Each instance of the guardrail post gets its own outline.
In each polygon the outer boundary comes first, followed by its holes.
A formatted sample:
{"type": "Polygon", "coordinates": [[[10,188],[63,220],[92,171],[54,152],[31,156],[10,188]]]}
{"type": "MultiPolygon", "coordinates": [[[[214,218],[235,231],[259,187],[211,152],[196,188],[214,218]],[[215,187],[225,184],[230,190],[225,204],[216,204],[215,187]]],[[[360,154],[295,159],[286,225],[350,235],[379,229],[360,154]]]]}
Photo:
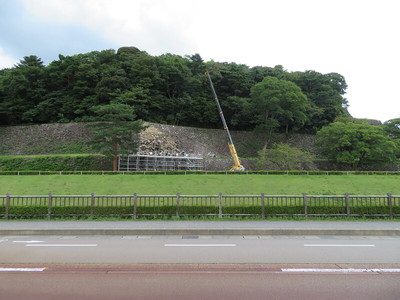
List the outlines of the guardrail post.
{"type": "Polygon", "coordinates": [[[219,193],[219,218],[222,218],[222,193],[219,193]]]}
{"type": "Polygon", "coordinates": [[[308,204],[307,193],[303,193],[303,197],[304,209],[304,215],[307,219],[308,215],[308,204]]]}
{"type": "Polygon", "coordinates": [[[261,197],[262,213],[262,219],[265,219],[265,194],[263,193],[261,193],[261,197]]]}
{"type": "Polygon", "coordinates": [[[392,220],[393,216],[393,210],[392,199],[392,195],[391,193],[387,193],[388,201],[389,211],[390,217],[392,220]]]}
{"type": "Polygon", "coordinates": [[[176,210],[176,217],[179,217],[179,213],[180,199],[180,193],[177,193],[176,198],[176,207],[177,205],[176,210]]]}
{"type": "Polygon", "coordinates": [[[346,210],[346,212],[347,217],[350,217],[350,203],[349,198],[350,194],[349,193],[345,193],[346,210]]]}
{"type": "Polygon", "coordinates": [[[133,214],[133,219],[136,219],[137,217],[137,193],[134,193],[134,199],[133,214]]]}
{"type": "Polygon", "coordinates": [[[90,217],[93,217],[94,215],[95,198],[95,193],[91,193],[91,202],[90,213],[90,217]]]}
{"type": "Polygon", "coordinates": [[[6,195],[6,203],[5,214],[4,218],[7,219],[9,218],[9,214],[10,200],[10,195],[8,192],[6,195]]]}
{"type": "Polygon", "coordinates": [[[50,221],[51,218],[52,210],[52,193],[49,193],[48,198],[48,212],[47,217],[50,221]]]}

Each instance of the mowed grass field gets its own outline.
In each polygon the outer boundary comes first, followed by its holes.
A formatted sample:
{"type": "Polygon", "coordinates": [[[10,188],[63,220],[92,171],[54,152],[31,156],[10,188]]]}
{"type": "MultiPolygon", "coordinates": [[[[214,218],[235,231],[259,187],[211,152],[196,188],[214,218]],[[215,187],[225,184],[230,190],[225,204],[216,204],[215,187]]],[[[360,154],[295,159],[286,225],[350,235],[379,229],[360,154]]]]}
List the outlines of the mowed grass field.
{"type": "Polygon", "coordinates": [[[15,176],[1,175],[0,180],[0,195],[8,193],[15,195],[44,195],[50,193],[57,195],[86,195],[92,193],[99,195],[131,195],[135,193],[143,195],[170,195],[178,193],[185,195],[214,195],[221,193],[228,195],[253,195],[264,193],[268,195],[298,195],[305,193],[312,195],[336,195],[348,193],[355,195],[384,195],[388,193],[395,195],[400,195],[400,176],[364,175],[342,175],[338,176],[332,175],[327,176],[319,175],[300,176],[290,175],[43,175],[15,176]]]}

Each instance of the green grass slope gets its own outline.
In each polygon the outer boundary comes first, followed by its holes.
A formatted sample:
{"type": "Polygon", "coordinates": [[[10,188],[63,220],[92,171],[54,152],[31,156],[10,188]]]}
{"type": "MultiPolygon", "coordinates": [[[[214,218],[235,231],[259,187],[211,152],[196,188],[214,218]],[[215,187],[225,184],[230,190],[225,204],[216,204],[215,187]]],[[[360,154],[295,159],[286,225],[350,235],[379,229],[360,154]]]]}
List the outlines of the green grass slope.
{"type": "Polygon", "coordinates": [[[0,194],[4,195],[8,193],[15,195],[42,195],[50,193],[57,195],[86,195],[93,192],[98,195],[129,195],[136,193],[143,195],[169,195],[178,193],[190,195],[213,195],[221,193],[228,195],[253,195],[263,193],[270,195],[298,195],[305,193],[312,195],[337,195],[347,193],[355,195],[383,195],[389,193],[400,196],[400,181],[398,176],[355,175],[333,176],[318,176],[262,175],[245,175],[241,176],[223,175],[108,175],[79,175],[11,176],[0,176],[0,194]]]}

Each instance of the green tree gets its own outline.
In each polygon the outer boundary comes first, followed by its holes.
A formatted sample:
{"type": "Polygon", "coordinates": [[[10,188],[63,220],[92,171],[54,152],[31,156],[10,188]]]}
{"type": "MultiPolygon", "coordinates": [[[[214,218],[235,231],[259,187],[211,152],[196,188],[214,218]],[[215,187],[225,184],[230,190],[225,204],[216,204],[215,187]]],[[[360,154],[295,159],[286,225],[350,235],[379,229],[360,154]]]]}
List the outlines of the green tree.
{"type": "Polygon", "coordinates": [[[199,54],[197,52],[196,54],[189,56],[191,55],[184,56],[188,59],[189,59],[188,65],[193,75],[198,75],[199,73],[202,77],[204,75],[205,69],[205,65],[203,60],[199,54]]]}
{"type": "Polygon", "coordinates": [[[283,66],[281,65],[276,65],[275,67],[271,68],[272,67],[256,66],[251,68],[250,70],[250,74],[254,83],[254,84],[262,81],[265,77],[270,76],[275,77],[279,79],[286,79],[288,72],[284,70],[283,66]]]}
{"type": "Polygon", "coordinates": [[[192,75],[189,66],[189,59],[177,55],[167,54],[157,57],[157,67],[160,75],[160,79],[157,83],[156,87],[160,91],[161,97],[158,98],[159,110],[160,108],[159,114],[163,114],[169,123],[178,125],[183,110],[187,108],[190,95],[188,92],[190,88],[191,77],[192,75]]]}
{"type": "Polygon", "coordinates": [[[287,133],[288,133],[290,129],[297,129],[302,128],[307,121],[307,115],[306,113],[310,105],[308,98],[302,93],[301,89],[292,82],[268,76],[263,79],[263,81],[254,85],[251,89],[251,103],[253,110],[254,121],[257,127],[266,129],[271,134],[276,130],[280,129],[287,133]]]}
{"type": "Polygon", "coordinates": [[[385,122],[384,121],[383,127],[385,131],[386,132],[387,132],[390,137],[394,139],[399,139],[400,141],[400,118],[395,118],[397,119],[392,119],[385,122]]]}
{"type": "Polygon", "coordinates": [[[90,108],[97,105],[109,103],[115,96],[112,93],[124,88],[124,78],[120,78],[119,70],[114,50],[105,50],[103,51],[93,51],[88,53],[69,56],[60,55],[58,60],[50,63],[46,71],[48,77],[47,84],[47,94],[44,99],[53,107],[53,103],[61,103],[58,111],[58,117],[65,121],[81,120],[91,113],[90,108]]]}
{"type": "Polygon", "coordinates": [[[33,56],[26,56],[13,68],[5,71],[0,78],[0,94],[1,98],[0,115],[6,115],[3,122],[6,124],[20,124],[26,122],[30,123],[37,122],[35,115],[35,106],[39,104],[45,92],[44,87],[44,70],[45,68],[40,58],[33,56]]]}
{"type": "Polygon", "coordinates": [[[205,69],[210,72],[228,124],[233,128],[243,130],[250,130],[257,126],[264,131],[271,129],[285,131],[294,129],[312,131],[330,123],[339,115],[346,112],[341,105],[347,103],[343,97],[347,86],[343,77],[337,73],[322,74],[312,71],[288,73],[282,66],[268,67],[258,66],[250,68],[242,64],[209,61],[205,63],[199,54],[183,57],[178,55],[168,54],[153,56],[134,47],[123,47],[116,51],[111,49],[67,56],[60,54],[58,59],[45,66],[40,58],[34,55],[26,56],[12,68],[0,70],[0,125],[31,123],[85,121],[92,115],[91,107],[117,102],[134,106],[138,117],[147,121],[180,125],[214,128],[219,127],[218,111],[210,94],[208,83],[204,75],[205,69]],[[279,101],[283,106],[281,112],[273,111],[276,117],[260,120],[259,108],[250,96],[252,86],[261,83],[266,76],[294,82],[312,102],[305,113],[302,108],[296,109],[287,108],[296,105],[279,101]]]}
{"type": "Polygon", "coordinates": [[[343,96],[347,88],[346,82],[343,76],[336,73],[322,74],[315,71],[306,71],[304,72],[295,72],[287,74],[287,79],[293,82],[300,87],[303,93],[309,98],[313,105],[314,109],[310,110],[308,116],[311,121],[310,125],[308,127],[309,131],[313,132],[333,122],[337,116],[345,115],[347,112],[343,106],[347,105],[347,100],[343,96]]]}
{"type": "MultiPolygon", "coordinates": [[[[388,135],[391,140],[393,140],[398,146],[400,150],[400,117],[395,119],[392,119],[385,122],[384,123],[382,126],[384,130],[388,135]]],[[[397,155],[398,158],[400,158],[400,151],[399,151],[397,155]]]]}
{"type": "Polygon", "coordinates": [[[138,119],[146,120],[150,120],[149,102],[151,102],[151,91],[140,86],[134,86],[129,90],[116,96],[114,102],[118,103],[125,104],[135,107],[135,113],[138,119]]]}
{"type": "Polygon", "coordinates": [[[256,160],[256,165],[258,169],[269,170],[294,170],[311,169],[315,168],[313,165],[313,155],[308,152],[295,147],[291,147],[290,145],[286,144],[274,144],[271,149],[265,149],[258,152],[258,156],[256,160]]]}
{"type": "MultiPolygon", "coordinates": [[[[247,114],[243,110],[246,102],[249,102],[250,94],[250,88],[256,83],[253,79],[248,66],[242,64],[230,63],[221,63],[213,61],[206,63],[206,68],[210,73],[226,120],[230,127],[236,129],[250,129],[252,125],[248,121],[245,125],[246,120],[243,119],[243,114],[247,114]]],[[[210,94],[209,87],[205,87],[208,93],[207,97],[208,99],[210,94]]],[[[215,124],[213,126],[219,126],[219,122],[215,124]]],[[[218,113],[215,107],[216,115],[218,113]]]]}
{"type": "Polygon", "coordinates": [[[43,67],[44,65],[43,61],[41,59],[34,55],[29,55],[31,56],[26,56],[18,63],[17,63],[16,67],[43,67]]]}
{"type": "Polygon", "coordinates": [[[135,120],[135,116],[133,107],[126,104],[112,103],[111,104],[101,105],[93,107],[92,110],[96,116],[92,119],[96,122],[87,125],[92,128],[93,140],[90,142],[93,149],[113,159],[113,171],[117,170],[118,155],[124,154],[135,153],[137,150],[138,145],[137,140],[137,134],[145,128],[141,120],[135,120]]]}
{"type": "Polygon", "coordinates": [[[378,126],[374,126],[367,123],[363,123],[359,124],[350,122],[336,122],[322,128],[317,134],[317,141],[316,145],[319,152],[333,162],[344,164],[349,166],[355,168],[373,165],[383,165],[392,163],[396,160],[396,156],[399,152],[399,147],[387,135],[382,127],[378,126]]]}
{"type": "MultiPolygon", "coordinates": [[[[224,100],[231,96],[244,97],[249,97],[250,88],[256,83],[252,79],[249,67],[245,65],[241,64],[231,63],[224,63],[210,62],[206,64],[208,70],[212,76],[215,88],[218,92],[218,97],[224,100]]],[[[224,106],[223,100],[221,105],[224,106]]]]}
{"type": "Polygon", "coordinates": [[[224,114],[227,120],[229,120],[229,124],[231,124],[232,128],[244,130],[249,129],[249,124],[251,124],[252,116],[251,111],[250,98],[245,98],[234,96],[232,96],[227,98],[225,102],[226,106],[223,108],[224,114]]]}

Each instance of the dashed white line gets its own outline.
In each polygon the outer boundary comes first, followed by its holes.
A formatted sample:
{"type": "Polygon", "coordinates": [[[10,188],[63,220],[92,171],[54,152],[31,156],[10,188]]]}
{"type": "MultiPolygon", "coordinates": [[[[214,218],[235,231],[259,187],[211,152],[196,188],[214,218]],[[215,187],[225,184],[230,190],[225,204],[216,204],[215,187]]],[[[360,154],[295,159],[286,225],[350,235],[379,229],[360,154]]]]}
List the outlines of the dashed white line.
{"type": "Polygon", "coordinates": [[[41,272],[45,270],[47,268],[0,268],[0,272],[41,272]]]}
{"type": "Polygon", "coordinates": [[[98,245],[96,244],[27,244],[26,247],[95,247],[98,245]]]}
{"type": "Polygon", "coordinates": [[[165,247],[233,247],[238,246],[235,244],[164,244],[165,247]]]}
{"type": "Polygon", "coordinates": [[[29,241],[13,241],[13,243],[24,243],[28,244],[35,243],[43,243],[43,241],[39,241],[31,240],[29,241]]]}
{"type": "Polygon", "coordinates": [[[400,269],[348,269],[328,269],[298,268],[290,268],[292,269],[281,268],[282,272],[303,273],[400,273],[400,269]]]}
{"type": "Polygon", "coordinates": [[[304,247],[375,247],[375,245],[371,244],[367,244],[363,245],[355,244],[351,245],[347,244],[304,244],[304,247]]]}

